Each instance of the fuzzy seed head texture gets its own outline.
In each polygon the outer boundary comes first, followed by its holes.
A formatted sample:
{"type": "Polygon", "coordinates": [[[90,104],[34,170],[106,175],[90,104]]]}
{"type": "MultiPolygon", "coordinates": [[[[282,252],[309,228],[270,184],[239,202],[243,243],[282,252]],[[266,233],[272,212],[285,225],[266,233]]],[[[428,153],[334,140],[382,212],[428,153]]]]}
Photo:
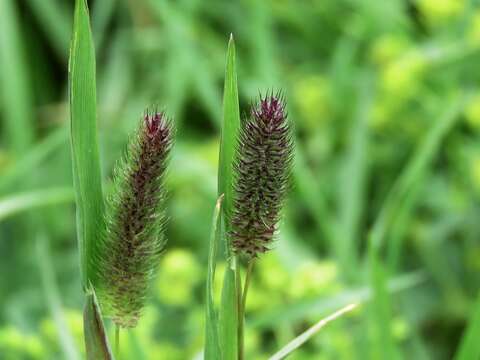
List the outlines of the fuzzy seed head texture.
{"type": "Polygon", "coordinates": [[[119,326],[125,328],[135,327],[139,318],[147,296],[150,282],[156,271],[160,256],[166,244],[163,229],[166,218],[164,207],[166,193],[164,181],[169,156],[173,141],[173,125],[163,112],[147,111],[139,125],[136,135],[131,138],[126,154],[115,169],[114,176],[114,191],[107,201],[107,219],[105,232],[99,243],[98,257],[94,260],[99,270],[99,298],[105,312],[119,326]]]}
{"type": "Polygon", "coordinates": [[[281,211],[289,185],[293,153],[293,146],[292,131],[285,108],[285,102],[282,94],[272,94],[259,97],[258,102],[252,106],[250,115],[241,125],[234,164],[234,199],[230,231],[232,247],[235,253],[245,255],[250,258],[254,258],[270,249],[280,219],[281,211]]]}

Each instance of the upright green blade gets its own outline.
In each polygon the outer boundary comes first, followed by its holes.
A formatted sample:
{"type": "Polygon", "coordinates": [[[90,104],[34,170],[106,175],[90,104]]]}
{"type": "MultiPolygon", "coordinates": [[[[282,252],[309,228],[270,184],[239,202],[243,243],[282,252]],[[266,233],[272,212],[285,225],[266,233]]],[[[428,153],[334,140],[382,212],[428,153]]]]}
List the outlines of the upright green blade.
{"type": "Polygon", "coordinates": [[[71,126],[71,139],[73,174],[77,208],[77,232],[80,254],[82,281],[84,288],[90,281],[95,284],[95,273],[90,260],[95,250],[95,243],[102,230],[104,222],[103,218],[104,208],[102,192],[101,173],[97,138],[95,56],[87,5],[86,0],[76,0],[73,35],[70,54],[69,73],[69,87],[71,126]]]}
{"type": "Polygon", "coordinates": [[[369,309],[372,313],[370,325],[373,343],[371,357],[373,359],[394,359],[399,357],[395,342],[391,333],[391,299],[386,289],[388,277],[388,272],[380,256],[381,249],[384,244],[387,234],[397,219],[398,212],[404,205],[413,189],[421,182],[427,169],[433,158],[437,153],[442,141],[454,124],[465,103],[465,97],[463,95],[447,104],[444,115],[434,125],[414,154],[389,193],[375,222],[369,237],[369,247],[368,251],[370,268],[370,280],[374,295],[369,309]]]}
{"type": "Polygon", "coordinates": [[[36,243],[36,252],[41,280],[46,302],[57,330],[59,343],[66,359],[73,360],[77,360],[80,358],[71,332],[67,324],[63,310],[58,286],[54,271],[52,264],[52,258],[50,253],[47,236],[43,233],[41,233],[37,236],[36,243]]]}
{"type": "Polygon", "coordinates": [[[86,302],[84,310],[84,333],[86,350],[87,360],[112,360],[114,359],[108,340],[97,300],[93,288],[91,288],[87,291],[86,302]]]}
{"type": "Polygon", "coordinates": [[[238,293],[236,263],[236,258],[232,257],[229,261],[225,272],[222,293],[221,304],[219,314],[219,341],[221,349],[221,360],[236,360],[238,351],[238,335],[237,331],[238,327],[238,293]]]}
{"type": "Polygon", "coordinates": [[[4,143],[15,155],[23,154],[28,148],[33,141],[34,134],[32,125],[34,116],[32,95],[31,92],[31,84],[28,73],[28,67],[25,44],[25,40],[22,35],[22,24],[20,20],[18,6],[20,5],[18,1],[10,0],[2,0],[0,4],[0,104],[2,111],[2,136],[4,143]]]}
{"type": "Polygon", "coordinates": [[[469,321],[468,326],[461,340],[460,345],[455,356],[455,360],[474,360],[480,358],[480,344],[479,340],[480,332],[480,296],[474,306],[472,315],[469,317],[469,321]]]}
{"type": "Polygon", "coordinates": [[[217,251],[220,240],[221,232],[220,213],[223,196],[220,196],[217,201],[214,212],[210,239],[208,265],[208,271],[206,285],[206,327],[204,356],[205,360],[212,360],[221,359],[220,354],[219,333],[218,335],[219,325],[214,303],[214,293],[213,288],[216,266],[217,251]]]}
{"type": "Polygon", "coordinates": [[[219,160],[218,189],[219,196],[224,194],[223,209],[221,216],[221,227],[220,232],[221,242],[226,250],[227,261],[228,265],[225,274],[222,292],[222,296],[219,314],[220,329],[219,338],[222,359],[236,359],[238,348],[237,330],[238,324],[238,314],[239,282],[236,256],[232,253],[227,234],[230,228],[229,217],[232,211],[233,201],[233,164],[240,123],[240,119],[237,84],[237,76],[235,66],[235,49],[233,35],[229,41],[227,52],[225,77],[223,119],[221,130],[221,139],[219,160]]]}
{"type": "Polygon", "coordinates": [[[232,210],[233,192],[232,184],[233,182],[233,174],[232,163],[234,158],[235,150],[240,123],[239,102],[238,98],[237,79],[235,60],[235,47],[233,37],[231,35],[228,45],[226,61],[223,107],[223,121],[221,127],[221,138],[219,160],[218,183],[218,195],[225,194],[223,212],[228,217],[232,210]]]}

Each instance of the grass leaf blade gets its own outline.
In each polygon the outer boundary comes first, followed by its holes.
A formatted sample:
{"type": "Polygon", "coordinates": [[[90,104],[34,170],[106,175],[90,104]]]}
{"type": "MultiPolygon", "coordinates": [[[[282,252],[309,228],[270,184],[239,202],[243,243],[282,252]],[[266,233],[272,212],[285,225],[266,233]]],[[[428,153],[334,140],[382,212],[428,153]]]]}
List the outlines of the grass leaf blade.
{"type": "Polygon", "coordinates": [[[69,87],[71,126],[71,141],[74,185],[75,189],[77,209],[77,233],[79,245],[82,280],[84,289],[90,280],[95,285],[94,271],[89,260],[92,256],[95,248],[95,242],[102,230],[104,209],[102,189],[100,163],[97,136],[96,111],[96,92],[95,55],[87,5],[85,0],[77,0],[75,7],[74,26],[69,65],[69,87]]]}
{"type": "Polygon", "coordinates": [[[86,302],[84,310],[84,332],[87,360],[112,360],[114,359],[108,340],[97,300],[93,288],[91,288],[87,291],[86,298],[86,302]]]}
{"type": "Polygon", "coordinates": [[[71,188],[66,188],[61,187],[57,188],[54,188],[38,190],[34,190],[13,195],[0,199],[0,222],[7,218],[23,211],[25,211],[39,207],[69,203],[73,201],[74,195],[71,188]]]}
{"type": "Polygon", "coordinates": [[[37,236],[36,245],[36,251],[41,279],[43,289],[48,307],[56,327],[60,346],[66,359],[76,360],[80,359],[72,334],[67,324],[63,311],[58,287],[53,268],[52,267],[52,259],[51,257],[47,239],[45,234],[42,233],[37,236]]]}
{"type": "Polygon", "coordinates": [[[444,114],[434,125],[413,155],[389,193],[375,222],[369,237],[369,244],[368,253],[370,265],[370,280],[374,296],[369,310],[372,314],[369,325],[371,330],[373,344],[370,349],[376,353],[371,354],[371,358],[386,358],[393,359],[399,357],[396,345],[391,332],[391,299],[386,290],[386,286],[388,279],[388,273],[380,254],[387,232],[396,221],[398,210],[403,207],[410,194],[422,179],[429,165],[440,146],[442,141],[454,124],[465,103],[465,96],[461,95],[448,104],[444,114]]]}
{"type": "Polygon", "coordinates": [[[342,308],[325,318],[321,320],[294,339],[290,342],[283,348],[273,355],[269,360],[280,360],[285,358],[297,349],[307,341],[325,326],[332,321],[351,311],[357,307],[357,304],[350,304],[342,308]]]}
{"type": "Polygon", "coordinates": [[[214,211],[210,241],[209,255],[208,260],[208,271],[206,285],[206,315],[205,352],[204,357],[206,360],[215,359],[220,359],[220,351],[219,336],[218,332],[219,328],[218,318],[215,310],[214,299],[214,293],[213,288],[216,266],[216,262],[218,246],[220,242],[221,230],[220,214],[223,196],[218,198],[214,211]]]}
{"type": "Polygon", "coordinates": [[[223,119],[221,131],[221,138],[219,160],[218,185],[218,196],[224,193],[224,200],[223,213],[228,216],[231,213],[233,197],[233,171],[232,166],[240,123],[239,103],[238,96],[237,79],[235,59],[235,47],[233,37],[231,35],[228,45],[226,63],[224,91],[223,108],[223,119]]]}
{"type": "Polygon", "coordinates": [[[227,235],[230,228],[229,223],[229,217],[232,211],[233,201],[233,164],[238,134],[240,126],[240,119],[235,56],[235,46],[232,34],[228,44],[226,61],[223,109],[223,119],[221,127],[221,135],[218,178],[218,196],[224,195],[223,205],[221,215],[221,222],[220,239],[226,251],[227,264],[222,291],[222,296],[219,314],[220,331],[219,336],[219,341],[221,348],[222,359],[236,359],[238,348],[237,330],[238,326],[238,303],[239,294],[237,260],[231,249],[227,235]]]}
{"type": "Polygon", "coordinates": [[[478,341],[480,334],[480,296],[474,306],[473,312],[469,318],[468,326],[461,340],[460,345],[455,356],[455,360],[472,360],[480,358],[480,342],[478,341]]]}
{"type": "Polygon", "coordinates": [[[2,108],[2,136],[3,140],[9,149],[16,155],[23,154],[29,147],[34,139],[33,124],[32,119],[34,118],[33,101],[31,91],[31,83],[29,75],[27,57],[28,55],[25,38],[19,11],[20,2],[12,0],[5,0],[0,2],[0,76],[2,80],[0,83],[0,104],[2,108]]]}
{"type": "Polygon", "coordinates": [[[236,258],[232,257],[228,263],[225,273],[223,286],[221,304],[219,314],[219,322],[220,326],[219,337],[219,341],[221,349],[221,360],[237,360],[238,345],[237,329],[238,327],[238,311],[237,283],[236,258]]]}

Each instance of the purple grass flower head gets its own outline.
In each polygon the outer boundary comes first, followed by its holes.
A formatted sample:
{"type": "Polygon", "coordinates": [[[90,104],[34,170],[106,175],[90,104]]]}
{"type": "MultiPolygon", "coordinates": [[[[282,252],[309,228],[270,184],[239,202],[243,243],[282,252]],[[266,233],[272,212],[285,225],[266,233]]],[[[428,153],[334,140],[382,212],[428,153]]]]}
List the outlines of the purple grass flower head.
{"type": "Polygon", "coordinates": [[[293,154],[293,147],[292,132],[285,108],[284,98],[279,94],[270,94],[260,98],[258,102],[252,106],[251,114],[241,125],[234,164],[234,200],[230,231],[232,247],[237,254],[243,254],[250,258],[254,258],[270,249],[280,219],[281,211],[289,185],[289,179],[293,154]]]}
{"type": "Polygon", "coordinates": [[[99,296],[102,307],[117,325],[127,328],[136,326],[147,295],[150,283],[159,262],[159,258],[165,246],[166,240],[163,234],[165,219],[165,205],[166,193],[164,180],[169,156],[173,142],[173,127],[171,121],[166,118],[163,112],[146,112],[135,134],[131,139],[125,156],[115,170],[114,179],[114,190],[107,204],[107,221],[105,234],[100,241],[100,256],[94,260],[99,270],[99,296]]]}

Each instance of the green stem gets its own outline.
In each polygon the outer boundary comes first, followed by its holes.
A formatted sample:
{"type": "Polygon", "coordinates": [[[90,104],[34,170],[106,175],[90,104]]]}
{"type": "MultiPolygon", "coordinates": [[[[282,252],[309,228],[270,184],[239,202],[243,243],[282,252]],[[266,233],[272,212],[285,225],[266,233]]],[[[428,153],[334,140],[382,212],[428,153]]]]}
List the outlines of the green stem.
{"type": "Polygon", "coordinates": [[[115,358],[119,359],[119,355],[120,337],[120,329],[119,325],[115,325],[115,337],[114,350],[115,358]]]}
{"type": "Polygon", "coordinates": [[[241,298],[239,304],[238,329],[238,336],[239,340],[238,349],[238,360],[244,360],[244,334],[245,312],[247,295],[252,273],[254,263],[254,259],[250,259],[248,263],[245,278],[245,283],[243,289],[243,293],[241,287],[239,290],[241,294],[241,298]]]}

